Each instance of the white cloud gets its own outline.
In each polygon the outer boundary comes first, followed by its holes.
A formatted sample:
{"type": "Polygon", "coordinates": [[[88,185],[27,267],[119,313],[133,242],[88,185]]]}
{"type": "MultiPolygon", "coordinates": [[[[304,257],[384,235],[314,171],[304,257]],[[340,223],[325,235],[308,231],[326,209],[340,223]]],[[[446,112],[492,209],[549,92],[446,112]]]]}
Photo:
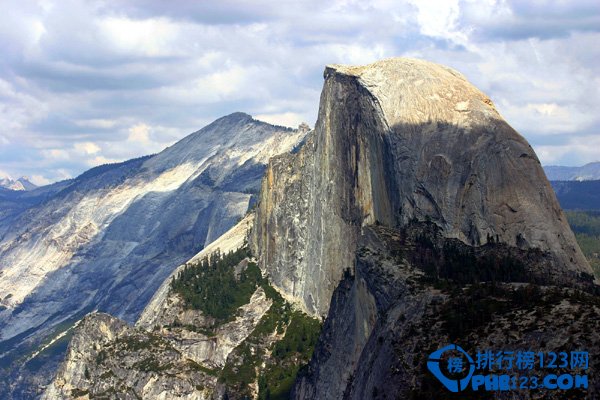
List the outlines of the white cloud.
{"type": "Polygon", "coordinates": [[[129,129],[129,135],[127,140],[130,142],[138,142],[144,144],[148,144],[150,141],[149,133],[150,131],[150,127],[144,123],[140,123],[133,126],[129,129]]]}
{"type": "Polygon", "coordinates": [[[46,158],[51,160],[55,162],[58,161],[67,161],[71,159],[71,155],[70,155],[69,151],[62,149],[45,149],[40,152],[45,158],[46,158]]]}
{"type": "Polygon", "coordinates": [[[416,1],[413,3],[418,9],[417,19],[420,26],[420,32],[424,35],[442,38],[458,39],[463,42],[466,38],[457,28],[457,22],[460,12],[458,0],[447,0],[442,2],[434,1],[416,1]]]}
{"type": "Polygon", "coordinates": [[[22,89],[18,88],[18,82],[12,83],[0,77],[0,125],[2,129],[3,142],[16,138],[27,136],[26,133],[28,126],[38,121],[42,118],[47,115],[48,109],[47,105],[33,94],[29,94],[26,87],[22,89]]]}
{"type": "Polygon", "coordinates": [[[0,29],[0,167],[15,176],[36,175],[51,180],[77,175],[94,163],[121,160],[156,152],[214,119],[235,111],[244,111],[269,122],[295,126],[302,120],[315,125],[324,65],[332,63],[365,64],[384,57],[403,55],[417,56],[453,66],[490,96],[509,123],[533,142],[545,159],[573,163],[600,155],[579,145],[582,137],[594,137],[600,130],[600,115],[596,112],[600,99],[600,13],[594,0],[570,2],[514,2],[510,0],[388,1],[365,2],[349,0],[326,3],[315,1],[284,3],[266,2],[183,2],[167,3],[157,0],[106,2],[67,0],[59,2],[0,2],[3,19],[0,29]],[[569,143],[563,149],[557,143],[569,143]]]}
{"type": "Polygon", "coordinates": [[[306,117],[302,115],[297,113],[287,112],[288,113],[270,114],[259,114],[254,116],[255,119],[263,121],[271,124],[284,126],[291,127],[297,127],[301,123],[306,121],[306,117]]]}
{"type": "Polygon", "coordinates": [[[97,153],[101,151],[101,149],[96,143],[90,142],[81,142],[83,143],[78,143],[74,144],[74,146],[75,150],[84,154],[88,155],[92,155],[97,153]]]}
{"type": "Polygon", "coordinates": [[[558,145],[547,145],[533,146],[542,164],[547,165],[564,164],[562,163],[573,164],[572,155],[576,154],[576,164],[581,165],[599,160],[598,155],[598,149],[600,149],[600,132],[593,135],[589,135],[580,137],[572,137],[567,143],[558,145]]]}
{"type": "Polygon", "coordinates": [[[152,18],[144,20],[136,20],[121,16],[104,18],[99,21],[100,30],[106,39],[117,51],[128,54],[130,53],[153,57],[171,55],[173,50],[177,48],[173,43],[178,39],[179,27],[165,18],[152,18]]]}
{"type": "Polygon", "coordinates": [[[33,175],[31,176],[30,177],[30,181],[36,185],[39,186],[47,185],[53,182],[41,175],[33,175]]]}

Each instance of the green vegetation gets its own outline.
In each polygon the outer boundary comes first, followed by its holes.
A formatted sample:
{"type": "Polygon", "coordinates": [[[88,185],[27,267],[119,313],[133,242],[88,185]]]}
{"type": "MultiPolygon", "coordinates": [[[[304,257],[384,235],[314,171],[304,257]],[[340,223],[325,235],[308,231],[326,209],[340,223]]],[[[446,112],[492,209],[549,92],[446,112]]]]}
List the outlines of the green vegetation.
{"type": "Polygon", "coordinates": [[[214,337],[215,335],[214,330],[209,329],[199,326],[189,324],[185,324],[181,323],[178,319],[174,319],[176,320],[171,324],[163,326],[168,330],[170,330],[173,328],[182,328],[188,331],[200,333],[208,337],[214,337]]]}
{"type": "Polygon", "coordinates": [[[258,380],[259,390],[259,399],[287,399],[300,368],[307,364],[312,354],[321,330],[321,322],[299,311],[293,309],[267,281],[263,278],[261,285],[267,296],[274,302],[270,308],[247,339],[234,350],[234,356],[228,362],[221,373],[220,380],[242,397],[249,394],[248,386],[258,380]],[[283,336],[280,340],[272,343],[269,338],[275,333],[283,336]],[[265,349],[270,349],[271,357],[266,356],[265,349]]]}
{"type": "Polygon", "coordinates": [[[189,368],[202,372],[208,375],[214,376],[218,375],[217,371],[214,370],[210,368],[203,366],[192,360],[187,359],[187,361],[189,368]]]}
{"type": "Polygon", "coordinates": [[[498,315],[502,315],[521,307],[526,307],[532,300],[540,301],[540,292],[538,286],[530,285],[514,290],[491,283],[475,284],[464,289],[456,285],[451,292],[451,301],[445,304],[440,312],[443,322],[443,327],[451,340],[457,340],[465,338],[470,332],[479,327],[484,326],[494,320],[498,315]]]}
{"type": "MultiPolygon", "coordinates": [[[[416,347],[426,355],[439,348],[440,338],[447,336],[442,342],[458,342],[469,353],[473,353],[490,340],[490,330],[500,325],[505,333],[504,344],[498,339],[493,339],[497,345],[517,349],[525,343],[522,338],[530,336],[529,342],[539,340],[539,350],[563,351],[572,348],[588,347],[595,348],[593,336],[585,327],[594,330],[597,317],[596,307],[600,306],[600,297],[575,289],[539,286],[534,284],[520,285],[487,282],[465,286],[450,282],[448,301],[442,304],[433,304],[432,314],[421,321],[419,328],[412,331],[426,333],[416,347]],[[557,307],[566,302],[571,312],[570,318],[555,318],[557,307]],[[568,340],[560,345],[550,344],[548,340],[554,335],[562,335],[568,340]],[[427,331],[434,326],[441,321],[441,329],[433,333],[427,331]],[[576,332],[578,337],[570,336],[576,332]],[[576,327],[573,331],[569,326],[576,327]]],[[[491,392],[487,393],[472,392],[468,389],[458,394],[449,393],[427,369],[427,362],[422,362],[420,366],[421,384],[409,393],[408,399],[462,399],[466,398],[489,399],[495,398],[491,392]]],[[[572,398],[585,398],[585,394],[577,393],[572,398]]]]}
{"type": "Polygon", "coordinates": [[[584,234],[576,234],[576,238],[579,245],[582,251],[588,260],[593,270],[596,277],[600,278],[600,237],[594,237],[588,236],[584,234]]]}
{"type": "MultiPolygon", "coordinates": [[[[149,350],[160,347],[171,347],[162,337],[153,334],[149,334],[148,336],[143,335],[135,336],[128,336],[122,337],[117,339],[116,343],[122,345],[123,349],[130,351],[137,351],[145,349],[149,350]]],[[[97,355],[100,356],[100,353],[97,355]]]]}
{"type": "Polygon", "coordinates": [[[556,194],[562,208],[566,210],[593,210],[600,211],[600,180],[592,180],[588,181],[555,181],[551,182],[553,188],[556,194]]]}
{"type": "MultiPolygon", "coordinates": [[[[182,297],[187,308],[200,310],[204,313],[216,319],[216,323],[223,323],[234,317],[237,309],[248,302],[258,286],[262,287],[272,304],[249,336],[230,355],[222,371],[211,370],[195,363],[190,367],[214,376],[219,375],[219,381],[225,384],[232,396],[242,398],[251,394],[250,385],[259,382],[259,399],[281,399],[288,398],[299,369],[306,365],[310,359],[321,330],[321,322],[293,309],[262,275],[256,263],[248,261],[246,268],[236,275],[236,266],[249,257],[248,250],[244,247],[224,255],[216,253],[193,265],[186,266],[171,282],[171,289],[182,297]]],[[[210,335],[213,331],[186,325],[185,329],[199,331],[210,335]]],[[[181,323],[175,321],[169,328],[182,327],[181,323]]],[[[131,347],[138,347],[143,344],[131,343],[131,347]]]]}
{"type": "Polygon", "coordinates": [[[71,390],[71,396],[75,398],[85,396],[89,394],[89,391],[87,390],[76,389],[78,388],[71,390]]]}
{"type": "Polygon", "coordinates": [[[256,371],[262,362],[262,358],[265,354],[259,350],[264,348],[267,336],[275,332],[282,334],[291,316],[292,311],[290,305],[264,280],[262,285],[268,298],[273,301],[272,305],[262,318],[249,337],[234,350],[233,359],[228,361],[221,373],[220,380],[241,394],[246,394],[249,385],[256,381],[256,371]]]}
{"type": "Polygon", "coordinates": [[[288,399],[292,388],[299,370],[303,365],[307,364],[311,357],[319,336],[321,329],[321,324],[317,320],[306,315],[298,311],[293,311],[291,321],[286,330],[285,335],[281,341],[275,343],[272,352],[272,356],[267,366],[259,378],[259,399],[288,399]]]}
{"type": "Polygon", "coordinates": [[[596,211],[566,211],[567,217],[570,225],[575,234],[578,243],[582,251],[590,263],[596,276],[600,278],[600,212],[596,211]]]}
{"type": "Polygon", "coordinates": [[[151,356],[136,363],[132,366],[133,369],[146,372],[158,372],[170,369],[173,365],[171,363],[161,364],[159,360],[151,356]]]}
{"type": "Polygon", "coordinates": [[[585,234],[589,236],[600,236],[600,211],[565,211],[570,225],[574,232],[579,233],[585,234]]]}
{"type": "Polygon", "coordinates": [[[218,252],[193,265],[186,265],[183,270],[172,280],[171,285],[172,290],[183,298],[187,308],[200,310],[207,315],[211,316],[220,321],[226,321],[234,316],[235,311],[241,306],[248,303],[252,295],[262,280],[261,272],[256,263],[249,262],[247,267],[237,278],[233,268],[247,257],[248,253],[246,248],[241,248],[236,251],[223,255],[218,252]]]}

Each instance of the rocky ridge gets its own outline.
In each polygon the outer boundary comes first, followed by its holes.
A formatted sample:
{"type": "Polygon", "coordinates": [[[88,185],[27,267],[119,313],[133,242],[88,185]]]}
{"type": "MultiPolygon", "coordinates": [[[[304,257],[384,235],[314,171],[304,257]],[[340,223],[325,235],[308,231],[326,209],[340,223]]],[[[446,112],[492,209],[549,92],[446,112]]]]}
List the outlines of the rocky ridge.
{"type": "MultiPolygon", "coordinates": [[[[456,343],[472,354],[481,349],[555,352],[585,350],[590,352],[591,369],[580,373],[588,373],[590,380],[588,390],[568,391],[577,398],[595,398],[600,391],[600,380],[592,373],[599,368],[600,329],[600,295],[569,288],[536,284],[524,266],[540,253],[510,251],[504,244],[488,243],[476,251],[458,241],[443,238],[433,223],[413,223],[401,230],[377,226],[364,227],[356,257],[355,274],[347,273],[334,292],[329,312],[311,362],[297,380],[291,399],[365,399],[406,398],[429,399],[484,398],[506,399],[523,398],[563,399],[566,393],[561,391],[523,391],[500,393],[476,393],[470,390],[456,394],[450,392],[428,372],[426,364],[430,353],[450,343],[456,343]],[[474,260],[481,260],[476,266],[470,264],[474,260]]],[[[541,376],[549,371],[536,367],[528,374],[541,376]]],[[[551,371],[560,375],[560,369],[551,371]]]]}
{"type": "Polygon", "coordinates": [[[244,216],[257,193],[266,164],[271,156],[292,150],[307,132],[303,129],[297,130],[265,124],[244,113],[235,113],[219,119],[156,155],[93,168],[75,179],[30,191],[8,195],[0,194],[0,203],[10,205],[3,212],[0,221],[0,363],[0,393],[7,396],[28,397],[50,380],[53,367],[40,368],[36,364],[42,360],[56,366],[66,348],[53,347],[54,355],[45,354],[31,361],[30,356],[49,340],[64,334],[84,315],[95,310],[109,313],[131,323],[135,321],[160,285],[174,269],[217,238],[244,216]]]}

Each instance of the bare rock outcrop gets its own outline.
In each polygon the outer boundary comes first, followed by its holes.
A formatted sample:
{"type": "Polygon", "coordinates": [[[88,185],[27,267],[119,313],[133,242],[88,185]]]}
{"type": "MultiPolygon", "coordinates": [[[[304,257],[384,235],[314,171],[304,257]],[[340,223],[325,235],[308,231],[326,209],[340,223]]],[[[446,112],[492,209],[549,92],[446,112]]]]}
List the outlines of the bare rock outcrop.
{"type": "Polygon", "coordinates": [[[132,398],[209,399],[212,392],[204,388],[216,385],[216,378],[206,374],[197,364],[183,356],[162,337],[142,330],[130,327],[124,322],[107,314],[90,314],[82,322],[72,340],[65,361],[61,366],[57,376],[43,395],[42,399],[88,398],[92,397],[115,398],[132,398]]]}

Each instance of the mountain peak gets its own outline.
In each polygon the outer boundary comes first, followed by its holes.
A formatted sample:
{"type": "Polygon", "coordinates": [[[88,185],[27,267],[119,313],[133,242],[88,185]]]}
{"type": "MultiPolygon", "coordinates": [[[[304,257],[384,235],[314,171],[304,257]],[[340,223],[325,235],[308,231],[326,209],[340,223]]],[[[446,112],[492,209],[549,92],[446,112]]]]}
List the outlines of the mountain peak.
{"type": "Polygon", "coordinates": [[[27,191],[32,190],[38,187],[38,186],[34,184],[30,181],[28,177],[23,176],[15,180],[8,176],[0,178],[0,187],[12,190],[19,191],[27,191]]]}
{"type": "Polygon", "coordinates": [[[353,264],[362,226],[373,224],[401,230],[413,221],[432,221],[447,236],[475,248],[493,240],[518,249],[536,248],[552,255],[552,265],[543,271],[564,282],[579,273],[590,275],[592,270],[579,248],[530,144],[503,120],[488,97],[453,69],[425,61],[394,57],[364,66],[329,65],[325,69],[325,79],[317,124],[297,156],[276,159],[270,163],[265,184],[257,209],[257,221],[251,242],[263,268],[268,269],[274,284],[314,315],[327,315],[334,286],[343,276],[344,268],[353,264]],[[309,182],[301,185],[288,185],[309,176],[309,182]],[[294,230],[279,221],[294,220],[294,230]],[[311,231],[321,239],[315,241],[310,235],[311,231]],[[319,199],[312,204],[304,199],[319,199]]]}
{"type": "Polygon", "coordinates": [[[554,165],[550,166],[545,166],[544,169],[549,180],[554,181],[568,181],[575,180],[579,181],[594,180],[600,179],[600,162],[596,161],[597,162],[592,162],[579,167],[565,166],[558,166],[554,165]]]}
{"type": "Polygon", "coordinates": [[[228,115],[224,116],[220,118],[215,121],[226,120],[232,122],[243,121],[247,121],[249,122],[253,120],[252,116],[246,113],[237,111],[239,112],[234,112],[228,115]]]}

